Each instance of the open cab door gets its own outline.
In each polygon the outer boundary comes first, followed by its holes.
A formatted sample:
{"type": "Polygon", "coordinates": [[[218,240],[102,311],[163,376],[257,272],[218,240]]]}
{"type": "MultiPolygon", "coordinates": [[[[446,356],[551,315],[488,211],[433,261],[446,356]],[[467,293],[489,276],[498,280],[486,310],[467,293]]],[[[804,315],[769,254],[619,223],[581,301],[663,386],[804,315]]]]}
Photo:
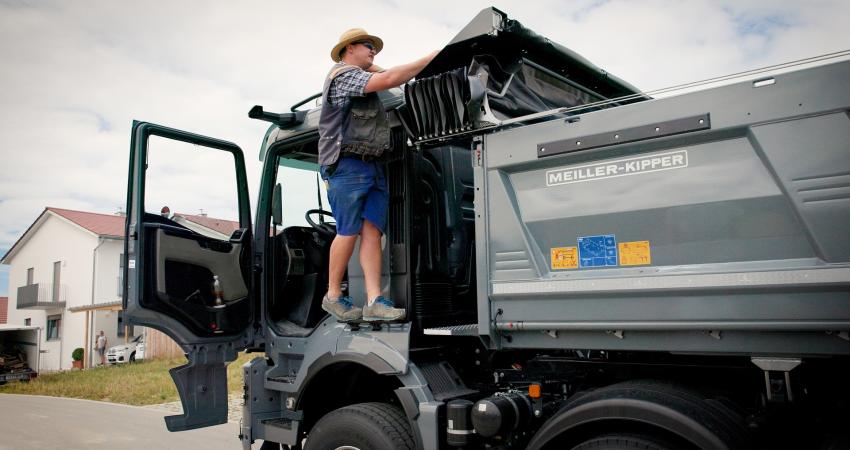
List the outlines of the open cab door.
{"type": "Polygon", "coordinates": [[[184,414],[165,417],[169,431],[179,431],[225,423],[227,419],[227,388],[226,365],[237,357],[237,353],[252,345],[254,316],[259,310],[253,288],[251,267],[252,253],[251,217],[244,161],[241,149],[235,144],[149,123],[134,121],[131,142],[124,263],[124,309],[131,322],[160,330],[175,340],[186,353],[188,364],[170,370],[181,399],[184,414]],[[212,209],[198,214],[174,213],[160,202],[179,205],[182,200],[185,210],[194,211],[195,203],[202,202],[212,209]],[[213,216],[227,215],[237,220],[226,220],[213,216]],[[220,202],[219,197],[231,198],[231,202],[220,202]],[[175,174],[191,172],[190,177],[175,174]]]}

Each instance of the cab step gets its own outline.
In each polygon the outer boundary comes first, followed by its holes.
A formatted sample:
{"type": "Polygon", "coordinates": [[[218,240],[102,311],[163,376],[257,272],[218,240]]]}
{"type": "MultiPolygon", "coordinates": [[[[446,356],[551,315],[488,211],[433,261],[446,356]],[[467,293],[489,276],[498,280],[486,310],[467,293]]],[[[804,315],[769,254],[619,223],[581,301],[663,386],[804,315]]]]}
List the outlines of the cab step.
{"type": "Polygon", "coordinates": [[[424,335],[450,336],[476,336],[479,334],[477,322],[476,324],[471,324],[448,326],[428,328],[424,329],[424,335]]]}
{"type": "Polygon", "coordinates": [[[408,323],[406,319],[391,321],[384,320],[370,321],[360,319],[362,320],[350,321],[337,321],[340,323],[350,326],[351,331],[358,331],[365,325],[369,325],[372,331],[380,331],[386,327],[387,331],[390,331],[393,327],[400,328],[408,323]]]}
{"type": "Polygon", "coordinates": [[[262,420],[263,431],[262,438],[267,441],[278,442],[296,442],[297,438],[300,421],[289,418],[275,418],[271,419],[262,420]]]}

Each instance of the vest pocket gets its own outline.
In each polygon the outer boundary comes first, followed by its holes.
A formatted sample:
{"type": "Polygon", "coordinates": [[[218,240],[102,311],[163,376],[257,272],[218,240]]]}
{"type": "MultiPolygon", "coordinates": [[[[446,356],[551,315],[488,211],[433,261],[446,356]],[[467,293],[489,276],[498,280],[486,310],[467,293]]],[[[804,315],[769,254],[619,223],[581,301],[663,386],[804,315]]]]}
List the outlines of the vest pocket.
{"type": "Polygon", "coordinates": [[[351,141],[370,142],[374,139],[377,123],[377,115],[378,111],[367,106],[363,107],[352,106],[351,113],[351,119],[349,123],[349,136],[351,141]]]}

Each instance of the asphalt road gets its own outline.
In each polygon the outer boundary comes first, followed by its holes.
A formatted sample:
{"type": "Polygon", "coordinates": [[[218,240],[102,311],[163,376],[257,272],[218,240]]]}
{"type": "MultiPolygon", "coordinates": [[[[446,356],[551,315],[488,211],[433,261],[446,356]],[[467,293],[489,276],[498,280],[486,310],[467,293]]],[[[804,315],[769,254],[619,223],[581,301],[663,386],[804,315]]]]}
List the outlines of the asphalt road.
{"type": "MultiPolygon", "coordinates": [[[[37,449],[94,450],[99,449],[145,450],[174,448],[214,450],[218,449],[241,450],[241,445],[238,439],[238,423],[231,422],[217,426],[182,432],[171,433],[166,429],[163,417],[174,413],[154,409],[76,399],[22,395],[0,394],[0,450],[37,449]]],[[[259,441],[253,447],[259,448],[259,441]]]]}

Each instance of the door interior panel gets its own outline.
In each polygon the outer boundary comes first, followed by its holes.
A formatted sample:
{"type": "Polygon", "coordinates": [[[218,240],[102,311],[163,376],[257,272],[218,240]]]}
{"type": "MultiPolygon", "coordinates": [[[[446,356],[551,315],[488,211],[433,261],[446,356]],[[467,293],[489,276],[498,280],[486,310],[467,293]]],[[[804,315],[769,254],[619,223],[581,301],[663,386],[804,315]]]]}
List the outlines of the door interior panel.
{"type": "Polygon", "coordinates": [[[245,272],[239,268],[244,265],[246,250],[242,244],[219,240],[201,235],[189,229],[159,222],[144,224],[147,261],[152,262],[145,268],[152,283],[148,283],[142,302],[145,307],[170,315],[182,323],[199,337],[236,334],[244,330],[250,321],[251,311],[245,272]],[[218,275],[222,291],[223,305],[217,305],[213,288],[213,275],[218,275]]]}
{"type": "Polygon", "coordinates": [[[213,276],[218,275],[223,293],[224,302],[240,299],[248,295],[248,289],[240,271],[234,271],[233,267],[239,267],[242,245],[208,238],[189,231],[195,236],[186,236],[187,230],[174,231],[167,229],[161,229],[156,232],[157,274],[157,291],[168,293],[174,292],[169,287],[177,285],[196,286],[203,292],[206,286],[206,293],[212,294],[213,276]],[[193,270],[180,269],[186,265],[198,268],[193,270]],[[196,275],[208,275],[205,279],[196,275]],[[168,282],[180,279],[176,284],[168,282]]]}

